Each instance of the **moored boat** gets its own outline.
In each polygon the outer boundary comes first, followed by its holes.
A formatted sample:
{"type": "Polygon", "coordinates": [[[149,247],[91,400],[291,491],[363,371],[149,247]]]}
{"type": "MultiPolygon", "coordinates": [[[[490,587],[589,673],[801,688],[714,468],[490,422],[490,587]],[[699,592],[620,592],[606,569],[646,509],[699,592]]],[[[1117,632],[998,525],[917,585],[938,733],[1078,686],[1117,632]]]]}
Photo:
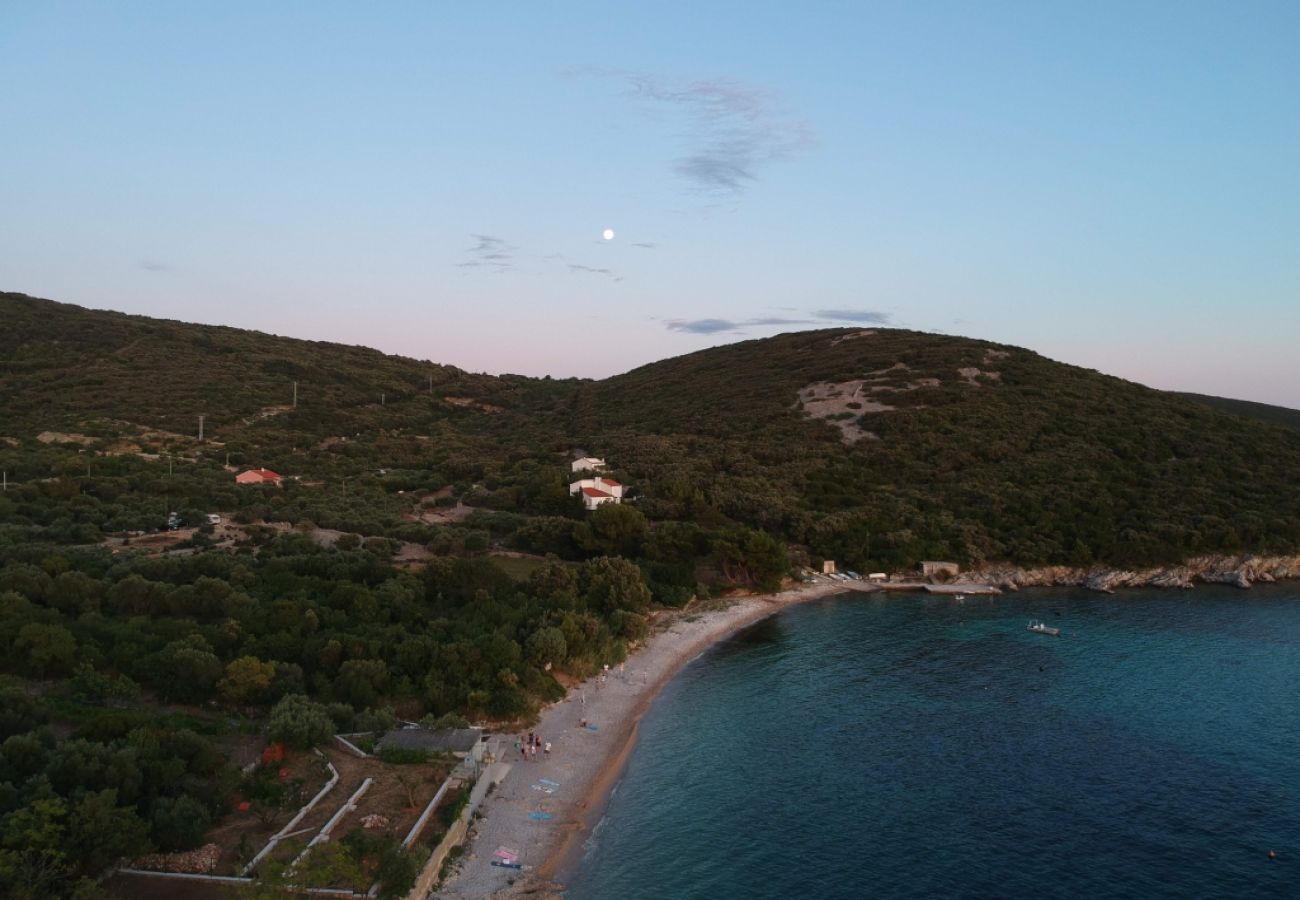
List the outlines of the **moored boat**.
{"type": "Polygon", "coordinates": [[[1045,634],[1051,636],[1060,636],[1060,629],[1049,626],[1042,622],[1031,622],[1028,626],[1028,631],[1045,634]]]}

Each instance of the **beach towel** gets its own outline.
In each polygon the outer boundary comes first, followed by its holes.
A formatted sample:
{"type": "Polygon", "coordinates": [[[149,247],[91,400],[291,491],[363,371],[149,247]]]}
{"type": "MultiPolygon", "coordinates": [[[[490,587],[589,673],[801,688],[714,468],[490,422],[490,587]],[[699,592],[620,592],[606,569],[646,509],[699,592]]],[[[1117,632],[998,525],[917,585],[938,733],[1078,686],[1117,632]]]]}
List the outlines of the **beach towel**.
{"type": "Polygon", "coordinates": [[[513,863],[518,861],[518,852],[502,846],[495,851],[494,856],[509,862],[513,863]]]}
{"type": "Polygon", "coordinates": [[[512,863],[494,859],[491,861],[491,865],[499,867],[517,870],[522,870],[522,864],[516,862],[512,863]]]}
{"type": "Polygon", "coordinates": [[[546,779],[539,779],[540,783],[554,787],[558,787],[561,785],[559,783],[552,780],[546,779]]]}
{"type": "Polygon", "coordinates": [[[535,811],[529,814],[533,820],[544,821],[550,820],[553,818],[552,814],[538,811],[535,811]]]}
{"type": "Polygon", "coordinates": [[[594,732],[599,730],[599,726],[593,724],[589,724],[586,726],[587,730],[594,732]]]}

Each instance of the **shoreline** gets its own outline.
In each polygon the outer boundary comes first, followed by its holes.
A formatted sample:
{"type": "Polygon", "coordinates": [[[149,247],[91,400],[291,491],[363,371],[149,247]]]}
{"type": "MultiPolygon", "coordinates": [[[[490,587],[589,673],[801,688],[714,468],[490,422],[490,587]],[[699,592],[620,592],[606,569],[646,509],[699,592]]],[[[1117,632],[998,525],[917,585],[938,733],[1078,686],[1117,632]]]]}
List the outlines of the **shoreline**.
{"type": "MultiPolygon", "coordinates": [[[[535,731],[555,745],[554,757],[525,762],[515,756],[513,735],[496,736],[497,758],[509,765],[467,836],[461,865],[432,896],[447,898],[513,897],[517,896],[562,897],[565,885],[556,879],[571,878],[581,863],[586,838],[601,819],[638,738],[640,721],[671,678],[703,652],[742,629],[796,605],[841,594],[881,592],[877,585],[836,581],[795,586],[777,593],[733,598],[724,606],[698,613],[677,612],[625,661],[623,673],[613,668],[603,689],[594,677],[571,687],[562,699],[543,709],[535,731]],[[523,870],[502,869],[488,864],[498,845],[519,851],[523,870]],[[544,780],[556,785],[553,794],[540,793],[544,780]],[[534,811],[550,814],[544,821],[531,818],[534,811]],[[580,728],[585,719],[600,730],[580,728]]],[[[1086,585],[1041,583],[1031,578],[1005,585],[1011,590],[1086,585]]]]}
{"type": "Polygon", "coordinates": [[[623,772],[638,735],[640,721],[662,689],[684,667],[710,647],[748,626],[795,605],[856,590],[850,583],[834,582],[802,585],[778,593],[737,598],[724,607],[697,614],[679,614],[627,659],[622,674],[613,668],[603,689],[595,677],[571,688],[563,699],[544,709],[535,730],[555,745],[553,758],[524,762],[514,756],[514,740],[509,734],[499,737],[499,758],[511,764],[471,830],[461,867],[433,896],[452,898],[561,895],[564,886],[554,880],[558,875],[571,876],[581,861],[584,841],[607,808],[610,792],[623,772]],[[489,865],[491,857],[499,845],[519,851],[526,868],[521,873],[489,865]],[[537,778],[559,783],[553,796],[539,792],[537,778]],[[551,814],[544,822],[531,818],[536,811],[551,814]],[[583,719],[601,730],[593,732],[579,726],[583,719]]]}

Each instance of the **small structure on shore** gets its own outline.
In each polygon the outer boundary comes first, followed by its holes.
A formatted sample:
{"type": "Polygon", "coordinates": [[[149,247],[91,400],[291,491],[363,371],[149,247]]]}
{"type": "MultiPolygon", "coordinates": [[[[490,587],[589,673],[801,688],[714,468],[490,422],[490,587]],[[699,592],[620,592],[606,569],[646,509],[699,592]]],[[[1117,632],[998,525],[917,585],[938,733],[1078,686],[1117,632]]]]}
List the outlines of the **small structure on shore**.
{"type": "Polygon", "coordinates": [[[471,757],[480,762],[486,747],[482,730],[478,728],[433,730],[422,728],[391,730],[376,743],[376,749],[381,752],[389,748],[412,751],[421,750],[431,753],[450,753],[461,759],[471,757]]]}
{"type": "Polygon", "coordinates": [[[837,573],[836,561],[832,560],[824,560],[822,564],[822,574],[829,575],[837,573]]]}
{"type": "Polygon", "coordinates": [[[945,561],[923,561],[918,564],[922,577],[942,581],[950,580],[960,575],[960,567],[958,563],[945,561]]]}

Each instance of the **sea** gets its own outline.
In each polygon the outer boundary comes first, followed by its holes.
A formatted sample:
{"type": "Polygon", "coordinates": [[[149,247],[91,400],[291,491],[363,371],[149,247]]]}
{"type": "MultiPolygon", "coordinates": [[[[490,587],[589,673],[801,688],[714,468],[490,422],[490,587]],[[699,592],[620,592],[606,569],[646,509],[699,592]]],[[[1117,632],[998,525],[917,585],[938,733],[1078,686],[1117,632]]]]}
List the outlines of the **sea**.
{"type": "Polygon", "coordinates": [[[1185,592],[1129,591],[1110,596],[1071,590],[1035,590],[988,598],[845,594],[787,609],[714,646],[679,672],[643,718],[636,746],[567,886],[570,900],[617,898],[789,898],[1300,897],[1300,586],[1268,585],[1249,590],[1207,587],[1185,592]],[[1059,638],[1028,631],[1031,619],[1062,629],[1059,638]]]}

